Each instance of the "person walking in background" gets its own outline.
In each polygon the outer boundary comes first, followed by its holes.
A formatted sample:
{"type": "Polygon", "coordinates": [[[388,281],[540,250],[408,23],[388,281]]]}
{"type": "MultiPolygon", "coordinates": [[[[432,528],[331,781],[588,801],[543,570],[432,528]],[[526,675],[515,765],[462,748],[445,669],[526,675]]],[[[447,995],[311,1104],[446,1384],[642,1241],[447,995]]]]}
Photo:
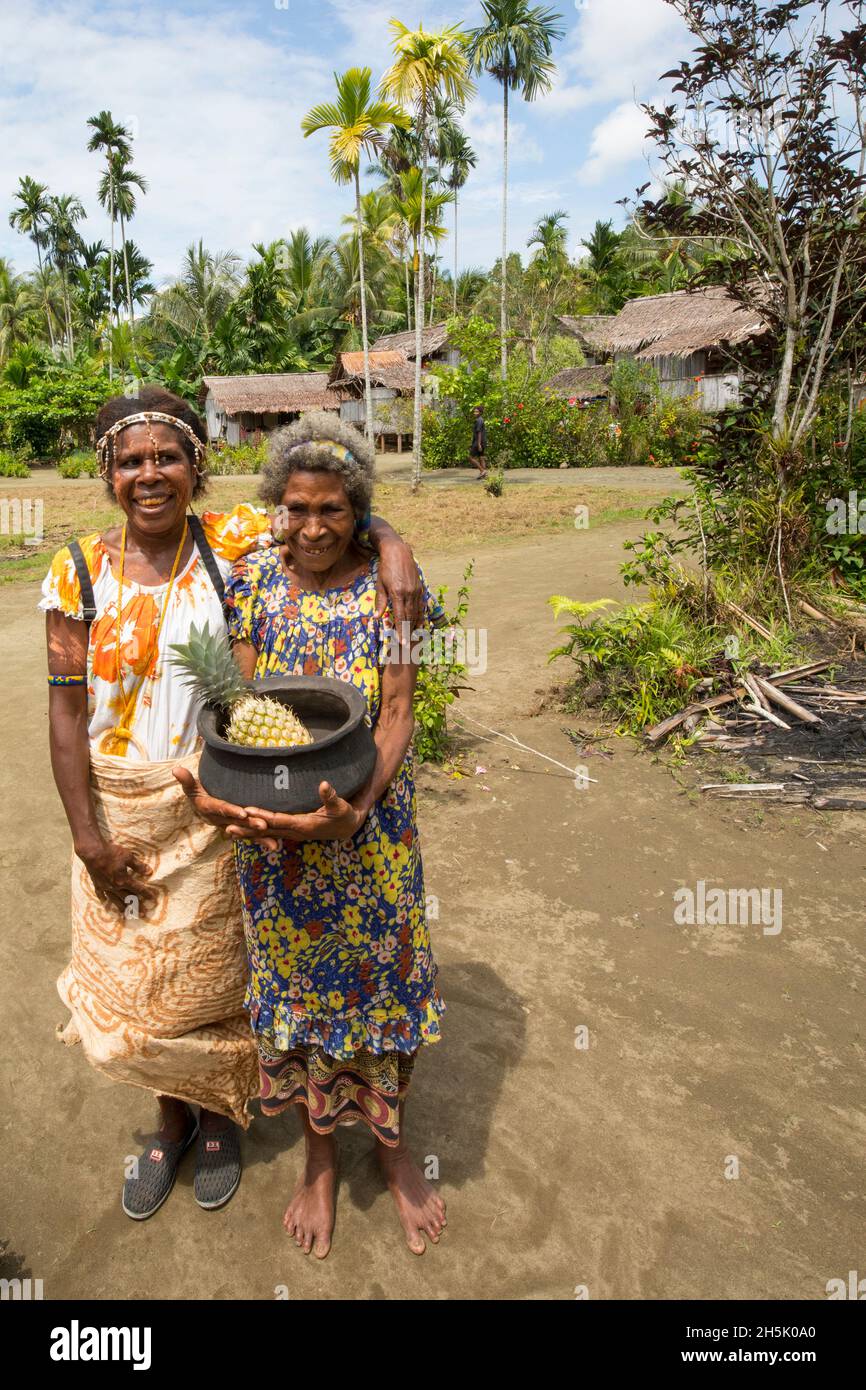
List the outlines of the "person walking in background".
{"type": "Polygon", "coordinates": [[[476,406],[474,410],[473,433],[472,443],[470,449],[470,457],[478,467],[479,478],[485,478],[487,471],[487,461],[486,456],[487,444],[486,427],[481,406],[476,406]]]}

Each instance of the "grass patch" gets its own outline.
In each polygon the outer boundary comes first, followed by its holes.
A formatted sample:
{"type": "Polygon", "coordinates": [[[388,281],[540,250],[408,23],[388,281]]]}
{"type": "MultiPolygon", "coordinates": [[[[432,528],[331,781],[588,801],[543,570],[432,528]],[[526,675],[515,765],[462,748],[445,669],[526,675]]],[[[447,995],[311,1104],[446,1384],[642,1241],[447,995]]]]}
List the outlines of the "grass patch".
{"type": "MultiPolygon", "coordinates": [[[[640,519],[654,498],[635,489],[534,484],[507,490],[501,498],[490,498],[483,490],[464,485],[422,485],[417,495],[404,485],[385,483],[377,487],[373,506],[419,551],[455,551],[539,535],[566,532],[575,525],[575,507],[587,507],[590,528],[640,519]]],[[[108,499],[103,482],[84,478],[60,480],[56,474],[9,481],[0,488],[0,497],[43,500],[43,538],[37,546],[24,545],[22,536],[0,536],[0,583],[24,581],[44,574],[49,556],[73,538],[110,528],[120,522],[122,514],[108,499]]],[[[198,501],[196,510],[228,510],[242,501],[257,501],[258,479],[249,475],[211,478],[206,494],[198,501]]]]}

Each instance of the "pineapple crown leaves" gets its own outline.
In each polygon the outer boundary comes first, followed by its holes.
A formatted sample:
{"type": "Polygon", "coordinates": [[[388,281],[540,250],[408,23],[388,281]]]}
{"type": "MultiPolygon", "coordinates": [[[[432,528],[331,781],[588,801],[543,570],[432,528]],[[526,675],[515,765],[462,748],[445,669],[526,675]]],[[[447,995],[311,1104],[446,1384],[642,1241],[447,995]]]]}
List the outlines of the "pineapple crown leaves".
{"type": "Polygon", "coordinates": [[[184,672],[184,684],[193,689],[207,704],[228,708],[249,692],[232,652],[225,632],[212,633],[207,625],[199,629],[192,623],[189,632],[189,640],[185,643],[172,644],[169,650],[174,653],[172,664],[184,672]]]}

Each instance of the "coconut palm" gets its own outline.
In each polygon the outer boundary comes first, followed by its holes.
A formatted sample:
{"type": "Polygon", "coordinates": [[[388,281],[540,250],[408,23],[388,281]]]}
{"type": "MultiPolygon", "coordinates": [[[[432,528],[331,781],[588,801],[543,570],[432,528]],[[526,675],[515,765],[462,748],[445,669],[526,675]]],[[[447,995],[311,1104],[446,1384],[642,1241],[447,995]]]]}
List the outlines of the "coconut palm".
{"type": "Polygon", "coordinates": [[[507,371],[507,259],[508,147],[509,91],[518,91],[527,102],[550,90],[555,67],[551,55],[554,41],[563,37],[564,31],[557,23],[563,16],[540,6],[532,7],[523,0],[481,0],[486,23],[472,31],[469,55],[470,65],[474,71],[486,71],[501,84],[503,92],[503,185],[500,307],[501,373],[504,381],[507,371]]]}
{"type": "MultiPolygon", "coordinates": [[[[79,321],[88,335],[101,334],[105,329],[109,305],[108,288],[108,249],[102,241],[82,245],[79,252],[79,263],[74,271],[74,283],[77,314],[79,321]]],[[[91,340],[89,350],[93,353],[95,349],[91,340]]]]}
{"type": "MultiPolygon", "coordinates": [[[[115,181],[112,175],[112,159],[120,153],[129,158],[131,134],[127,128],[115,122],[110,112],[104,109],[97,116],[88,118],[87,125],[94,131],[87,145],[88,151],[104,153],[106,160],[106,173],[108,180],[106,188],[109,203],[110,235],[110,258],[109,265],[110,275],[109,302],[112,307],[115,301],[114,290],[114,258],[116,212],[114,202],[115,181]]],[[[109,378],[113,377],[113,360],[112,341],[109,333],[109,378]]]]}
{"type": "Polygon", "coordinates": [[[624,235],[614,230],[612,221],[597,220],[589,238],[580,241],[588,253],[581,266],[589,281],[595,312],[616,312],[621,306],[628,293],[626,286],[630,277],[621,260],[621,245],[624,235]]]}
{"type": "MultiPolygon", "coordinates": [[[[19,177],[19,187],[15,196],[18,206],[9,214],[9,225],[22,234],[28,235],[35,245],[40,281],[43,281],[43,269],[42,249],[47,243],[47,229],[49,217],[48,187],[27,176],[19,177]]],[[[55,347],[54,332],[50,307],[47,297],[43,301],[51,349],[55,347]]]]}
{"type": "Polygon", "coordinates": [[[416,340],[414,421],[413,426],[413,488],[419,487],[421,476],[421,402],[422,330],[424,322],[424,298],[428,141],[428,133],[434,98],[437,94],[451,99],[461,110],[475,89],[467,67],[467,35],[454,24],[437,32],[413,31],[394,18],[389,24],[394,35],[393,48],[395,60],[382,79],[381,90],[405,106],[413,106],[415,113],[415,127],[421,147],[421,195],[415,323],[416,340]]]}
{"type": "Polygon", "coordinates": [[[464,132],[458,126],[453,133],[447,153],[448,171],[445,182],[447,188],[452,192],[454,203],[454,219],[453,226],[454,248],[453,311],[457,314],[458,282],[458,239],[457,224],[459,191],[465,186],[471,170],[476,167],[477,157],[464,132]]]}
{"type": "Polygon", "coordinates": [[[373,416],[370,372],[364,247],[360,184],[360,161],[362,153],[369,154],[385,145],[389,127],[409,127],[409,118],[401,108],[389,100],[372,100],[372,71],[367,67],[350,69],[342,75],[335,74],[337,101],[314,106],[301,123],[305,138],[320,130],[331,130],[330,147],[332,175],[338,184],[354,182],[360,289],[361,329],[364,359],[366,432],[369,441],[373,441],[373,416]]]}
{"type": "Polygon", "coordinates": [[[151,307],[150,314],[155,326],[168,325],[189,339],[197,339],[205,350],[220,320],[240,290],[240,258],[233,252],[209,253],[201,240],[196,244],[191,244],[185,252],[180,278],[158,295],[151,307]]]}
{"type": "Polygon", "coordinates": [[[482,267],[469,267],[461,271],[456,280],[455,287],[455,313],[468,314],[472,309],[476,301],[488,284],[488,274],[482,267]]]}
{"type": "MultiPolygon", "coordinates": [[[[361,199],[361,224],[365,251],[387,252],[393,244],[396,229],[400,221],[400,215],[394,198],[388,189],[375,189],[363,195],[361,199]]],[[[354,234],[358,235],[358,221],[356,212],[342,217],[343,224],[349,226],[354,234]]]]}
{"type": "Polygon", "coordinates": [[[63,291],[60,277],[51,261],[46,229],[46,254],[43,258],[43,265],[32,272],[30,278],[36,300],[53,326],[48,339],[53,353],[57,353],[58,339],[62,336],[64,317],[63,291]]]}
{"type": "Polygon", "coordinates": [[[109,154],[106,171],[99,184],[98,195],[101,206],[115,215],[120,222],[121,244],[121,259],[126,293],[125,300],[130,323],[131,340],[134,344],[135,331],[134,298],[131,289],[129,262],[127,251],[126,224],[134,215],[136,208],[135,187],[142,193],[147,192],[147,184],[144,178],[130,167],[130,151],[121,148],[109,154]]]}
{"type": "Polygon", "coordinates": [[[567,258],[567,241],[568,233],[565,223],[568,218],[568,213],[562,209],[540,217],[527,242],[527,247],[538,247],[533,258],[536,262],[541,261],[551,266],[567,258]]]}
{"type": "Polygon", "coordinates": [[[330,239],[326,237],[311,238],[310,233],[304,226],[293,232],[288,241],[281,244],[285,247],[284,264],[286,286],[293,313],[298,315],[315,308],[319,299],[318,292],[321,282],[323,269],[333,248],[330,239]]]}

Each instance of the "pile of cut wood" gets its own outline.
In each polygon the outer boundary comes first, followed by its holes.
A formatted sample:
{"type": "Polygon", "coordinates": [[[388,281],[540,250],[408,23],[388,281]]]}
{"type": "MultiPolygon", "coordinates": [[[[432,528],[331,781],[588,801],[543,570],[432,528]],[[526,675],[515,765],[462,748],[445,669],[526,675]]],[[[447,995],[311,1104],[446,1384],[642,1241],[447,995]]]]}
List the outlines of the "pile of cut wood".
{"type": "Polygon", "coordinates": [[[730,690],[694,703],[648,730],[645,738],[656,747],[677,729],[694,735],[697,745],[734,754],[763,780],[704,784],[702,790],[710,795],[728,798],[751,798],[808,804],[820,809],[866,809],[866,664],[829,658],[779,672],[745,674],[730,690]],[[825,674],[831,666],[836,671],[832,682],[825,674]]]}

